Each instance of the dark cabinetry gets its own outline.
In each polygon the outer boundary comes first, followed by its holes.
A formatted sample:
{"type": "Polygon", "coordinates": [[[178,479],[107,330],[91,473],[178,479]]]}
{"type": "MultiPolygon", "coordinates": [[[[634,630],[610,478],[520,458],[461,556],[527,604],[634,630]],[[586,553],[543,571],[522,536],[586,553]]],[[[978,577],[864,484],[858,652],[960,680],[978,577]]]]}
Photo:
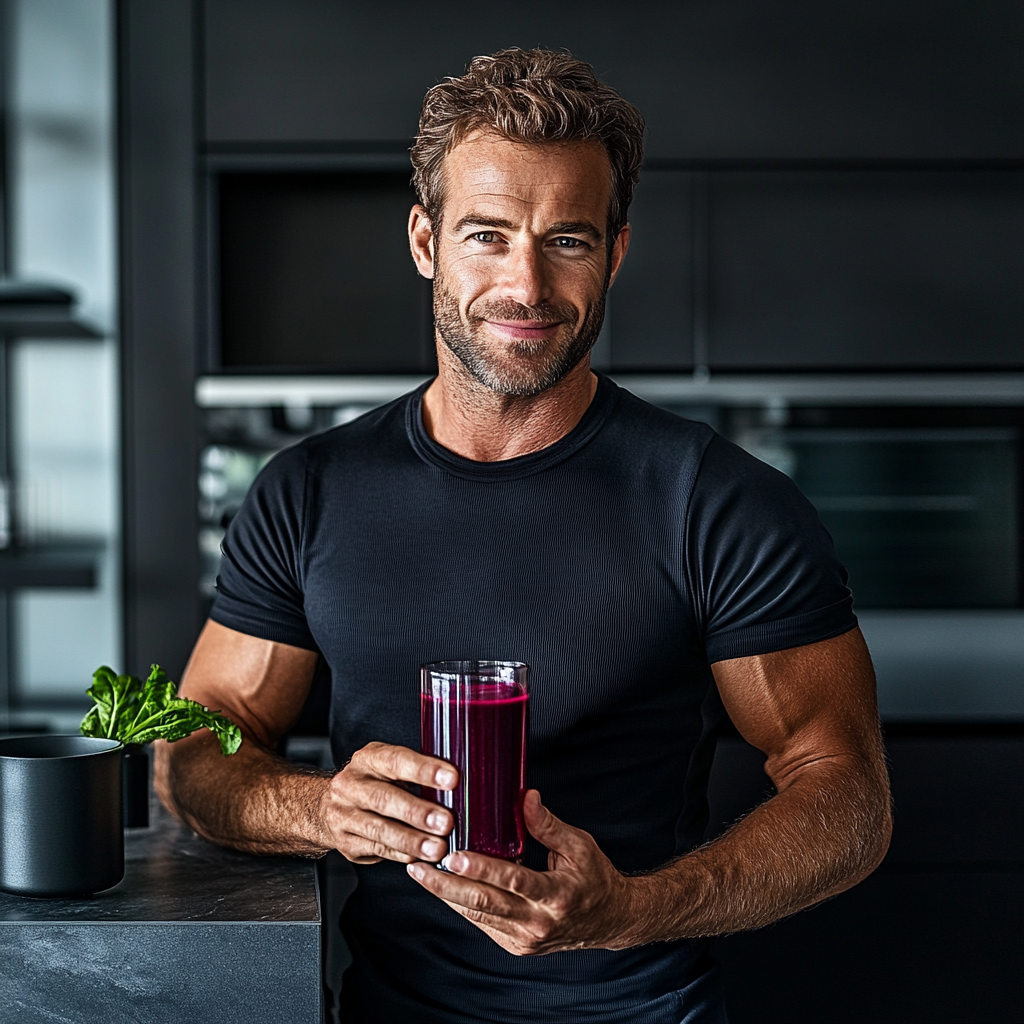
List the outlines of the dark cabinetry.
{"type": "Polygon", "coordinates": [[[566,48],[592,62],[597,72],[642,109],[650,125],[649,156],[675,159],[1024,158],[1024,75],[1019,57],[1024,31],[1024,12],[1019,5],[992,0],[954,0],[933,8],[875,0],[816,3],[811,0],[640,3],[523,0],[513,6],[455,2],[427,8],[410,0],[395,0],[385,6],[365,0],[207,0],[204,4],[206,138],[214,143],[359,141],[409,139],[425,89],[444,76],[458,74],[472,56],[510,46],[566,48]]]}
{"type": "Polygon", "coordinates": [[[629,256],[611,295],[613,368],[620,370],[680,370],[702,365],[721,371],[1010,369],[1024,367],[1024,174],[1018,170],[806,170],[666,171],[656,166],[645,171],[630,215],[634,233],[629,256]]]}
{"type": "MultiPolygon", "coordinates": [[[[726,371],[1003,369],[1024,367],[1024,177],[1021,171],[690,171],[647,168],[630,212],[632,235],[629,253],[608,300],[612,371],[687,371],[698,365],[726,371]]],[[[259,371],[310,370],[339,373],[433,372],[429,287],[415,273],[404,234],[408,210],[415,198],[405,171],[249,171],[215,172],[211,177],[213,232],[220,252],[210,254],[210,369],[259,371]]]]}
{"type": "MultiPolygon", "coordinates": [[[[874,875],[841,896],[763,930],[716,940],[734,1024],[840,1024],[925,1022],[943,1024],[1016,1022],[1024,1015],[1019,983],[1019,964],[1024,954],[1020,924],[1024,898],[1024,733],[976,732],[894,729],[886,736],[893,788],[895,825],[889,856],[874,875]]],[[[763,799],[769,784],[761,771],[764,756],[735,737],[720,743],[710,794],[715,832],[763,799]]]]}
{"type": "Polygon", "coordinates": [[[718,943],[732,1024],[918,1024],[1018,1024],[1024,1011],[1018,992],[1021,949],[1019,921],[1024,904],[1024,873],[1019,870],[966,871],[938,869],[903,872],[882,868],[858,887],[832,901],[756,933],[733,936],[718,943]]]}
{"type": "Polygon", "coordinates": [[[179,679],[197,634],[198,606],[195,583],[199,573],[195,490],[198,437],[193,395],[196,372],[196,296],[194,35],[193,8],[183,0],[126,0],[118,6],[120,297],[124,537],[124,581],[126,670],[145,674],[149,663],[158,662],[179,679]]]}
{"type": "MultiPolygon", "coordinates": [[[[1017,57],[1024,42],[1024,9],[993,0],[949,2],[926,15],[915,3],[724,0],[717,4],[647,2],[628,9],[618,2],[548,4],[527,0],[511,8],[451,3],[430,12],[400,0],[386,10],[363,0],[207,0],[201,5],[203,144],[210,154],[273,154],[282,170],[290,159],[400,152],[411,142],[424,91],[474,56],[512,45],[565,48],[591,61],[600,75],[640,107],[648,121],[647,163],[632,214],[634,245],[611,299],[611,369],[684,372],[698,365],[728,371],[1024,368],[1024,67],[1017,57]]],[[[411,309],[402,320],[403,299],[389,309],[394,331],[379,316],[373,349],[338,361],[302,357],[302,343],[233,361],[228,324],[209,366],[313,367],[342,373],[426,368],[411,309]]],[[[314,303],[291,303],[279,314],[291,336],[316,344],[302,325],[330,291],[309,277],[314,303]]],[[[251,351],[258,336],[241,316],[236,330],[251,351]]],[[[243,297],[249,320],[266,326],[272,320],[243,297]]],[[[268,245],[265,231],[244,256],[251,263],[268,245]]],[[[339,261],[319,260],[322,275],[339,277],[339,261]]],[[[243,280],[255,291],[260,269],[243,280]]],[[[354,217],[348,237],[359,235],[360,217],[354,217]]],[[[340,321],[330,314],[314,327],[340,321]]]]}
{"type": "Polygon", "coordinates": [[[1013,172],[857,172],[779,173],[751,171],[708,176],[709,364],[720,369],[797,368],[972,368],[1024,366],[1024,174],[1013,172]]]}
{"type": "MultiPolygon", "coordinates": [[[[324,158],[400,157],[409,144],[424,91],[444,75],[456,74],[473,55],[512,45],[565,47],[591,61],[601,76],[639,106],[649,123],[648,162],[634,212],[635,248],[611,299],[611,366],[617,370],[751,369],[1020,366],[1020,173],[1024,163],[1024,7],[1001,0],[957,0],[929,6],[913,0],[722,0],[715,2],[520,1],[516,5],[372,3],[367,0],[126,0],[117,6],[119,61],[126,636],[129,668],[154,660],[181,670],[195,635],[196,523],[194,485],[198,443],[192,396],[197,372],[256,369],[254,362],[221,351],[220,294],[211,284],[216,229],[204,221],[209,170],[218,159],[290,173],[324,158]],[[939,201],[894,174],[839,175],[823,166],[859,167],[862,160],[894,169],[899,164],[1013,167],[1003,175],[965,175],[939,201]],[[804,189],[779,168],[814,167],[804,189]]],[[[310,364],[293,329],[291,368],[310,364]]],[[[271,352],[259,365],[281,371],[290,357],[271,352]]],[[[420,341],[373,338],[375,352],[420,341]]],[[[369,369],[360,357],[331,370],[369,369]]],[[[314,297],[329,297],[308,278],[314,297]]]]}
{"type": "Polygon", "coordinates": [[[429,372],[436,369],[430,318],[430,284],[418,275],[409,254],[405,228],[414,197],[407,172],[223,173],[215,178],[219,255],[213,262],[214,337],[219,337],[210,362],[220,369],[262,372],[299,369],[340,373],[429,372]]]}
{"type": "Polygon", "coordinates": [[[612,370],[688,370],[693,368],[693,304],[691,188],[691,173],[651,171],[643,176],[630,211],[632,238],[626,260],[609,296],[612,370]]]}
{"type": "Polygon", "coordinates": [[[1024,173],[1018,170],[772,170],[753,166],[747,170],[668,171],[655,166],[644,173],[631,214],[633,238],[627,262],[611,294],[613,368],[620,370],[678,370],[703,365],[720,371],[1009,369],[1024,367],[1024,173]]]}

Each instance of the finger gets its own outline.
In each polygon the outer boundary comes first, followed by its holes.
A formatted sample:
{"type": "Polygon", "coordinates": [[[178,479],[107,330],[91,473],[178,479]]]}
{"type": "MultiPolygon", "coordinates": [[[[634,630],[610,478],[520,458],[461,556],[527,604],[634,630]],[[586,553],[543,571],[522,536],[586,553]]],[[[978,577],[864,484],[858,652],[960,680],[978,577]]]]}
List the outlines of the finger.
{"type": "Polygon", "coordinates": [[[549,850],[556,853],[570,861],[575,861],[586,855],[594,846],[593,838],[586,832],[569,825],[558,818],[542,804],[539,791],[531,789],[525,795],[523,806],[524,821],[530,833],[549,850]]]}
{"type": "Polygon", "coordinates": [[[401,851],[392,849],[382,844],[370,840],[363,836],[347,833],[343,833],[337,837],[336,849],[350,862],[363,865],[379,863],[383,860],[388,860],[406,864],[410,864],[416,860],[401,851]]]}
{"type": "Polygon", "coordinates": [[[447,843],[438,836],[426,836],[421,832],[390,819],[351,807],[344,815],[341,825],[342,832],[358,836],[385,849],[400,852],[405,858],[404,863],[413,860],[440,861],[447,853],[447,843]]]}
{"type": "Polygon", "coordinates": [[[451,813],[434,802],[417,797],[396,785],[374,778],[356,778],[334,782],[343,796],[344,801],[383,817],[398,820],[426,832],[446,836],[452,831],[453,818],[451,813]]]}
{"type": "Polygon", "coordinates": [[[453,790],[457,783],[457,771],[451,764],[443,760],[418,753],[406,747],[374,742],[364,747],[353,755],[351,764],[362,772],[386,779],[408,782],[443,790],[453,790]]]}
{"type": "Polygon", "coordinates": [[[451,872],[462,878],[483,883],[511,893],[526,900],[539,901],[544,899],[550,887],[548,877],[543,873],[534,871],[521,865],[476,853],[459,851],[451,854],[444,860],[444,866],[451,872]]]}
{"type": "Polygon", "coordinates": [[[525,901],[510,893],[478,882],[470,881],[421,863],[408,864],[407,870],[411,877],[426,889],[445,901],[469,912],[473,920],[499,919],[504,920],[523,918],[529,913],[529,906],[525,901]]]}

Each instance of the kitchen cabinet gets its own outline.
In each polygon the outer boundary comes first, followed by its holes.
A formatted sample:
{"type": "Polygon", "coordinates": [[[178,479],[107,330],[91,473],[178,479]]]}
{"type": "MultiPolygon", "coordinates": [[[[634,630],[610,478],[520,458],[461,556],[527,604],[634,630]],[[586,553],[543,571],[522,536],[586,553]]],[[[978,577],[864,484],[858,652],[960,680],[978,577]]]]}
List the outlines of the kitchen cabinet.
{"type": "Polygon", "coordinates": [[[908,0],[839,0],[825,5],[808,0],[725,0],[713,3],[650,1],[641,4],[523,1],[512,6],[452,2],[429,10],[408,0],[381,5],[365,0],[204,0],[202,11],[205,140],[212,146],[366,144],[411,139],[424,90],[445,76],[459,74],[471,57],[511,46],[565,48],[591,62],[600,75],[641,108],[650,126],[648,157],[679,160],[754,159],[1019,159],[1024,156],[1024,75],[1019,57],[1024,40],[1024,9],[998,0],[955,0],[927,10],[908,0]]]}
{"type": "MultiPolygon", "coordinates": [[[[927,1022],[934,1024],[1010,1024],[1021,1019],[1019,968],[1024,952],[1020,924],[1024,903],[1024,734],[1018,724],[998,726],[889,726],[886,739],[894,799],[894,831],[889,853],[880,868],[863,883],[831,900],[761,930],[715,940],[733,1024],[839,1024],[927,1022]]],[[[713,836],[765,798],[772,789],[762,770],[764,756],[734,735],[721,740],[710,787],[713,836]]]]}
{"type": "Polygon", "coordinates": [[[761,931],[717,940],[731,1024],[902,1024],[1015,1024],[1020,1021],[1019,966],[1024,951],[1019,940],[1021,911],[1024,907],[1024,872],[1017,870],[976,871],[929,869],[900,872],[882,868],[861,885],[832,900],[761,931]]]}
{"type": "Polygon", "coordinates": [[[357,373],[436,373],[429,282],[418,275],[410,256],[405,226],[415,197],[406,172],[225,173],[218,176],[216,203],[219,219],[219,258],[216,262],[213,368],[260,373],[299,369],[312,372],[357,373]]]}
{"type": "Polygon", "coordinates": [[[763,170],[708,175],[708,364],[714,369],[970,369],[1023,367],[1024,359],[1024,174],[1017,171],[946,171],[772,172],[763,170]]]}
{"type": "Polygon", "coordinates": [[[513,45],[565,48],[592,62],[600,75],[640,108],[648,122],[647,162],[633,212],[634,248],[610,300],[610,369],[644,371],[717,370],[980,369],[1024,366],[1024,206],[1024,72],[1017,57],[1024,42],[1024,10],[993,1],[948,3],[927,19],[913,3],[731,0],[716,4],[648,2],[628,9],[614,2],[546,4],[529,0],[510,8],[453,3],[426,17],[406,0],[388,6],[327,0],[206,0],[202,5],[201,144],[208,155],[264,156],[286,170],[289,161],[403,151],[410,145],[424,92],[446,75],[458,74],[473,56],[513,45]]]}
{"type": "Polygon", "coordinates": [[[642,177],[628,216],[633,230],[628,253],[619,276],[609,293],[608,320],[610,326],[611,370],[690,370],[693,365],[691,174],[675,171],[650,171],[642,177]]]}

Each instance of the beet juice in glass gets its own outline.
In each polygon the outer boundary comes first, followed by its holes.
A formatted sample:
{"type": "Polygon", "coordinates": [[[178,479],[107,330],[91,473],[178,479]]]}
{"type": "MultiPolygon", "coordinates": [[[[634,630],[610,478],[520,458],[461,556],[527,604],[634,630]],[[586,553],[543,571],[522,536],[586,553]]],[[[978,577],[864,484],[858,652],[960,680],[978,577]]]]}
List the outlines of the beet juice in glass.
{"type": "Polygon", "coordinates": [[[428,664],[421,667],[421,752],[447,760],[459,770],[459,783],[454,791],[439,791],[423,787],[422,795],[452,810],[456,822],[449,840],[449,852],[472,851],[514,861],[522,856],[525,834],[521,804],[525,788],[525,747],[527,728],[528,666],[518,662],[476,661],[451,661],[428,664]]]}

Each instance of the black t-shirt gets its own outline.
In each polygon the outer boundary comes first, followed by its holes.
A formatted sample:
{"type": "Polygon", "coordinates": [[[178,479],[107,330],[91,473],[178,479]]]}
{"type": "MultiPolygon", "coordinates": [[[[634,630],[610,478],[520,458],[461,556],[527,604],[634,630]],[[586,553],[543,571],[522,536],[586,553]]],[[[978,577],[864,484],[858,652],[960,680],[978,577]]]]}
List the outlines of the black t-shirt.
{"type": "MultiPolygon", "coordinates": [[[[700,844],[707,820],[706,789],[716,727],[723,715],[709,666],[715,662],[808,644],[845,633],[856,625],[846,576],[812,507],[789,480],[705,427],[652,407],[603,377],[588,411],[570,434],[538,453],[486,464],[460,457],[431,440],[421,421],[421,389],[355,421],[309,439],[277,456],[259,476],[227,535],[212,619],[243,633],[321,652],[333,675],[331,737],[337,765],[373,739],[419,749],[419,665],[451,659],[519,660],[531,665],[528,782],[560,818],[591,833],[619,870],[651,870],[700,844]]],[[[342,998],[352,1021],[691,1021],[719,1019],[703,941],[659,943],[622,952],[595,950],[515,958],[410,879],[400,864],[358,867],[359,882],[342,922],[355,962],[345,976],[342,998]]],[[[543,871],[545,852],[534,842],[524,862],[543,871]]]]}

